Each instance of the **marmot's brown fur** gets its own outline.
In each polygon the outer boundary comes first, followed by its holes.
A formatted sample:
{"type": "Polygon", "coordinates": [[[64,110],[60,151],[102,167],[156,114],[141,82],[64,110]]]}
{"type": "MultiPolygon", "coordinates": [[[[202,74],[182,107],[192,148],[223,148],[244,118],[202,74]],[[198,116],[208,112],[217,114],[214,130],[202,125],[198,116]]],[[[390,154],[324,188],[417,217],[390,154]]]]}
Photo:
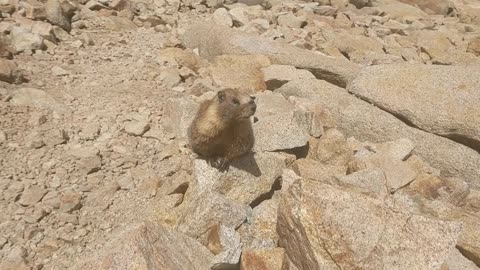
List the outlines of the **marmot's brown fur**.
{"type": "Polygon", "coordinates": [[[218,92],[215,97],[202,103],[188,130],[189,145],[193,152],[206,159],[210,165],[222,171],[226,170],[232,160],[250,151],[254,144],[254,136],[250,117],[255,113],[256,109],[255,98],[236,89],[225,89],[218,92]]]}

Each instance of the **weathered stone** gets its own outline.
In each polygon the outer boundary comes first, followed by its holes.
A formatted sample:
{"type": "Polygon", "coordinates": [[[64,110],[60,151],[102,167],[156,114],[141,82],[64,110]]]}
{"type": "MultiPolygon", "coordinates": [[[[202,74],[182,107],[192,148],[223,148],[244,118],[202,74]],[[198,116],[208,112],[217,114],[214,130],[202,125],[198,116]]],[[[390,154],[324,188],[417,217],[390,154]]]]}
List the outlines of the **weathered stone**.
{"type": "Polygon", "coordinates": [[[190,202],[185,211],[179,219],[177,230],[191,237],[196,238],[207,237],[208,231],[210,228],[216,224],[221,223],[226,227],[237,228],[245,221],[249,211],[251,211],[248,205],[236,203],[228,199],[224,196],[216,192],[208,191],[197,193],[196,198],[190,202]]]}
{"type": "MultiPolygon", "coordinates": [[[[265,200],[253,209],[251,216],[246,223],[242,224],[238,231],[241,237],[243,251],[244,250],[269,248],[273,248],[277,247],[278,241],[278,236],[276,232],[277,217],[278,201],[279,203],[278,197],[274,195],[273,199],[265,200]]],[[[282,184],[282,188],[284,188],[283,183],[282,184]]]]}
{"type": "Polygon", "coordinates": [[[3,81],[9,83],[14,83],[18,84],[22,82],[24,78],[22,72],[18,69],[16,64],[13,61],[5,59],[0,59],[0,81],[3,81]]]}
{"type": "Polygon", "coordinates": [[[451,14],[454,10],[454,6],[453,1],[449,0],[398,0],[398,1],[415,6],[419,7],[420,9],[424,11],[428,14],[434,14],[447,15],[451,14]]]}
{"type": "Polygon", "coordinates": [[[178,137],[183,138],[187,138],[187,130],[196,114],[199,107],[198,103],[190,99],[182,98],[173,98],[168,100],[165,110],[165,114],[168,116],[168,120],[164,125],[166,130],[171,133],[176,135],[178,137]]]}
{"type": "Polygon", "coordinates": [[[463,256],[457,249],[454,249],[450,254],[448,257],[441,270],[476,270],[480,269],[477,265],[463,256]]]}
{"type": "Polygon", "coordinates": [[[328,109],[336,121],[338,129],[347,137],[352,136],[363,141],[381,142],[405,138],[411,140],[416,147],[412,153],[421,157],[434,167],[443,170],[448,176],[457,176],[464,179],[473,187],[477,189],[480,185],[477,180],[480,176],[480,172],[477,168],[480,163],[480,157],[476,151],[447,139],[410,127],[392,115],[350,95],[346,90],[319,80],[296,80],[288,83],[275,91],[288,96],[293,96],[305,98],[315,101],[318,105],[328,109]]]}
{"type": "Polygon", "coordinates": [[[480,92],[476,86],[480,84],[480,68],[473,66],[454,67],[444,66],[430,66],[403,64],[370,67],[364,70],[348,87],[348,91],[399,117],[424,130],[459,141],[470,146],[475,149],[480,149],[480,109],[478,105],[480,101],[480,92]]]}
{"type": "Polygon", "coordinates": [[[78,192],[67,192],[63,194],[62,194],[60,198],[60,204],[59,209],[61,212],[70,213],[73,211],[80,209],[82,206],[81,200],[82,196],[82,194],[78,192]]]}
{"type": "Polygon", "coordinates": [[[424,216],[411,214],[400,209],[393,209],[387,206],[380,200],[313,181],[298,180],[289,190],[281,200],[279,207],[277,231],[280,236],[280,246],[284,247],[288,256],[299,269],[319,269],[323,267],[334,269],[358,268],[367,269],[403,269],[408,268],[439,269],[446,257],[454,248],[462,228],[461,223],[457,222],[432,219],[424,216]]]}
{"type": "Polygon", "coordinates": [[[193,71],[197,72],[200,66],[200,64],[201,60],[197,54],[190,50],[183,50],[179,48],[167,48],[160,50],[159,54],[161,58],[168,59],[172,59],[176,61],[179,65],[186,67],[193,71]]]}
{"type": "Polygon", "coordinates": [[[217,23],[230,27],[234,26],[233,25],[233,21],[230,15],[226,9],[224,8],[219,8],[218,10],[217,8],[213,14],[213,18],[217,23]]]}
{"type": "Polygon", "coordinates": [[[81,259],[75,266],[74,269],[130,269],[146,270],[152,268],[157,269],[185,269],[200,270],[209,269],[213,260],[213,256],[206,248],[196,241],[178,232],[169,230],[159,224],[147,223],[142,223],[129,226],[126,230],[110,241],[99,251],[98,250],[91,254],[87,254],[85,259],[81,259]]]}
{"type": "Polygon", "coordinates": [[[464,229],[460,238],[457,244],[457,247],[463,255],[471,261],[475,263],[477,266],[480,265],[480,217],[473,215],[463,215],[460,219],[464,224],[464,229]]]}
{"type": "Polygon", "coordinates": [[[275,184],[275,182],[281,175],[285,166],[285,161],[286,157],[283,154],[258,152],[245,155],[233,161],[231,164],[228,172],[221,172],[207,164],[205,160],[198,159],[194,161],[194,167],[195,185],[193,188],[198,192],[202,192],[208,190],[213,190],[222,194],[228,199],[238,203],[248,204],[252,205],[265,194],[268,194],[275,184]]]}
{"type": "Polygon", "coordinates": [[[45,5],[46,16],[48,21],[53,24],[58,26],[65,30],[65,31],[70,32],[71,28],[71,19],[73,15],[74,8],[68,1],[64,0],[48,0],[45,5]]]}
{"type": "Polygon", "coordinates": [[[113,203],[113,199],[115,194],[121,187],[115,182],[109,183],[104,186],[97,189],[88,195],[85,201],[85,207],[96,210],[100,212],[106,210],[113,203]]]}
{"type": "Polygon", "coordinates": [[[293,28],[300,28],[306,25],[306,17],[302,16],[296,16],[290,12],[279,16],[278,15],[277,21],[279,26],[285,26],[293,28]]]}
{"type": "Polygon", "coordinates": [[[221,55],[223,56],[218,56],[214,59],[214,63],[209,68],[210,75],[215,85],[224,88],[232,88],[243,89],[249,93],[253,93],[265,90],[266,86],[261,69],[271,64],[268,58],[264,56],[231,55],[221,55]]]}
{"type": "Polygon", "coordinates": [[[480,38],[477,38],[470,41],[467,48],[467,52],[469,52],[475,54],[475,55],[480,57],[480,38]]]}
{"type": "Polygon", "coordinates": [[[207,247],[215,256],[212,267],[216,268],[220,267],[224,267],[228,266],[235,265],[239,262],[242,250],[241,246],[242,247],[239,234],[232,228],[226,227],[221,224],[217,224],[210,228],[208,235],[207,242],[207,247]]]}
{"type": "Polygon", "coordinates": [[[280,87],[287,82],[292,80],[299,79],[310,79],[315,78],[312,73],[306,70],[299,70],[292,66],[282,65],[272,65],[262,69],[264,79],[268,90],[274,90],[280,87]]]}
{"type": "Polygon", "coordinates": [[[15,26],[12,29],[10,34],[12,47],[15,51],[17,53],[25,51],[40,50],[44,48],[43,39],[39,34],[32,33],[28,30],[22,27],[15,26]]]}
{"type": "Polygon", "coordinates": [[[242,255],[240,265],[240,270],[283,270],[286,265],[284,261],[285,257],[285,250],[282,248],[272,248],[270,249],[266,249],[248,250],[243,252],[242,255]]]}
{"type": "Polygon", "coordinates": [[[256,120],[253,125],[254,129],[255,142],[254,149],[261,151],[271,151],[291,149],[301,147],[307,144],[309,137],[309,133],[307,127],[300,127],[294,117],[295,111],[295,107],[280,94],[268,92],[256,95],[257,110],[254,116],[256,120]]]}
{"type": "Polygon", "coordinates": [[[469,193],[469,188],[467,184],[460,179],[439,177],[428,174],[421,174],[416,178],[414,182],[409,185],[409,188],[419,193],[423,196],[429,199],[434,200],[441,200],[452,204],[457,206],[463,204],[465,200],[469,193]]]}
{"type": "Polygon", "coordinates": [[[135,136],[140,136],[142,135],[150,129],[150,126],[148,122],[146,121],[137,121],[133,120],[135,121],[131,121],[125,124],[125,131],[129,134],[135,136]]]}
{"type": "Polygon", "coordinates": [[[351,159],[353,154],[352,150],[348,146],[345,138],[342,133],[335,129],[329,129],[318,139],[311,139],[309,143],[309,148],[307,158],[313,159],[321,162],[325,164],[332,165],[345,166],[351,159]]]}
{"type": "Polygon", "coordinates": [[[332,184],[336,182],[335,178],[340,177],[346,175],[346,168],[341,166],[330,165],[322,164],[321,162],[310,159],[297,159],[292,166],[293,171],[298,175],[304,178],[322,182],[332,184]]]}
{"type": "Polygon", "coordinates": [[[383,199],[388,195],[388,191],[386,178],[385,174],[382,169],[376,168],[370,168],[368,169],[360,170],[345,176],[342,176],[337,178],[340,184],[348,187],[352,187],[360,192],[375,197],[373,198],[383,199]]]}
{"type": "Polygon", "coordinates": [[[46,13],[44,5],[35,0],[31,0],[29,1],[25,1],[23,5],[25,9],[25,14],[27,18],[35,20],[42,20],[46,19],[46,13]]]}
{"type": "Polygon", "coordinates": [[[64,111],[66,109],[64,105],[60,103],[51,96],[44,91],[32,88],[23,88],[16,90],[13,94],[12,99],[9,101],[14,104],[19,105],[23,105],[32,106],[37,108],[50,110],[60,112],[64,111]]]}
{"type": "Polygon", "coordinates": [[[276,41],[271,41],[254,35],[241,33],[224,26],[216,25],[208,22],[194,25],[187,29],[182,38],[186,46],[190,48],[199,48],[200,55],[204,57],[208,60],[213,60],[216,56],[224,54],[262,54],[268,57],[273,64],[290,65],[298,68],[310,70],[317,78],[326,80],[339,85],[345,86],[350,77],[354,75],[358,72],[358,66],[345,61],[327,57],[305,50],[290,45],[284,42],[276,41]]]}
{"type": "Polygon", "coordinates": [[[47,192],[47,190],[42,187],[38,186],[33,186],[29,188],[25,190],[24,190],[20,198],[19,203],[24,206],[30,206],[34,205],[42,199],[43,197],[47,192]]]}
{"type": "Polygon", "coordinates": [[[26,249],[22,247],[18,247],[13,248],[5,257],[3,257],[1,262],[0,263],[0,269],[11,270],[27,270],[31,269],[31,268],[27,266],[27,260],[26,262],[27,253],[26,249]]]}

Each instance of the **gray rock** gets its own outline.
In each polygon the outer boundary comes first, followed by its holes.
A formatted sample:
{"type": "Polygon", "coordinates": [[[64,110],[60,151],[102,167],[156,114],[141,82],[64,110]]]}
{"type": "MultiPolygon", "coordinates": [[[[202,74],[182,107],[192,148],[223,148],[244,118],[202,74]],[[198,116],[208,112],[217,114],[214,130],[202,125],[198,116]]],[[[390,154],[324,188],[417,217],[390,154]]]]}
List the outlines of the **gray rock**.
{"type": "Polygon", "coordinates": [[[324,56],[289,45],[285,42],[277,41],[271,41],[264,38],[230,29],[230,28],[206,22],[193,25],[188,28],[182,38],[186,46],[190,48],[199,48],[200,55],[209,60],[213,60],[214,57],[224,54],[262,54],[268,57],[273,64],[290,65],[298,68],[310,70],[316,77],[342,86],[346,86],[348,80],[360,70],[357,65],[341,60],[324,56]]]}
{"type": "Polygon", "coordinates": [[[439,269],[445,259],[455,247],[463,226],[459,222],[434,219],[425,216],[412,214],[400,208],[388,206],[381,200],[376,199],[347,190],[337,188],[314,181],[299,180],[290,189],[281,200],[279,206],[277,231],[280,237],[280,245],[284,247],[288,256],[299,269],[319,269],[323,267],[334,269],[358,268],[367,269],[403,269],[407,268],[434,269],[439,269]]]}
{"type": "Polygon", "coordinates": [[[410,127],[392,115],[366,102],[356,98],[343,89],[319,80],[294,80],[275,90],[287,96],[294,96],[312,99],[323,107],[329,110],[336,120],[338,129],[347,137],[352,136],[360,140],[376,142],[382,142],[406,138],[412,141],[416,147],[413,152],[424,159],[433,166],[444,171],[447,175],[460,177],[464,179],[474,188],[480,187],[480,183],[475,179],[480,179],[480,170],[476,164],[480,164],[480,156],[476,151],[445,138],[410,127]]]}
{"type": "Polygon", "coordinates": [[[253,125],[255,140],[254,149],[258,151],[271,151],[292,149],[304,146],[307,144],[309,137],[309,131],[308,127],[300,126],[294,116],[296,107],[292,104],[280,94],[267,92],[256,95],[257,110],[254,116],[256,120],[253,125]]]}
{"type": "Polygon", "coordinates": [[[348,91],[405,120],[423,130],[461,142],[475,149],[480,150],[480,103],[480,66],[453,66],[400,64],[402,65],[381,65],[364,69],[354,81],[348,86],[348,91]]]}

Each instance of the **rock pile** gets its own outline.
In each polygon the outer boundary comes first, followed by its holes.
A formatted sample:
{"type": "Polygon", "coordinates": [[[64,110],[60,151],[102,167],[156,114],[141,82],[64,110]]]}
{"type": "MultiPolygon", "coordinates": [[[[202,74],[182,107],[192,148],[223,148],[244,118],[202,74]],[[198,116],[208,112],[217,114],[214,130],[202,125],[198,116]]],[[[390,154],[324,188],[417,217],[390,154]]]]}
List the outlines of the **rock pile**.
{"type": "Polygon", "coordinates": [[[0,232],[0,269],[284,269],[480,269],[480,73],[480,5],[472,0],[374,0],[287,1],[265,0],[165,0],[161,1],[139,0],[9,0],[0,2],[0,232]],[[252,120],[256,144],[252,152],[234,161],[227,172],[218,171],[190,152],[186,139],[187,128],[201,102],[214,96],[218,89],[236,87],[256,97],[257,110],[252,120]]]}

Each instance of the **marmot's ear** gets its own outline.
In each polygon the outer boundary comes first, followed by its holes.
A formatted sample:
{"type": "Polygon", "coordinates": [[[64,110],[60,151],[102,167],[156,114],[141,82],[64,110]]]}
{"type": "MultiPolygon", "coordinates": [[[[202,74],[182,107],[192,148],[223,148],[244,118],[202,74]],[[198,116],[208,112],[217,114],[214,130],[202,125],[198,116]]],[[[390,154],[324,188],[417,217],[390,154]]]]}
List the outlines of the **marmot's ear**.
{"type": "Polygon", "coordinates": [[[217,95],[220,102],[223,102],[225,99],[225,92],[222,90],[218,92],[217,95]]]}

